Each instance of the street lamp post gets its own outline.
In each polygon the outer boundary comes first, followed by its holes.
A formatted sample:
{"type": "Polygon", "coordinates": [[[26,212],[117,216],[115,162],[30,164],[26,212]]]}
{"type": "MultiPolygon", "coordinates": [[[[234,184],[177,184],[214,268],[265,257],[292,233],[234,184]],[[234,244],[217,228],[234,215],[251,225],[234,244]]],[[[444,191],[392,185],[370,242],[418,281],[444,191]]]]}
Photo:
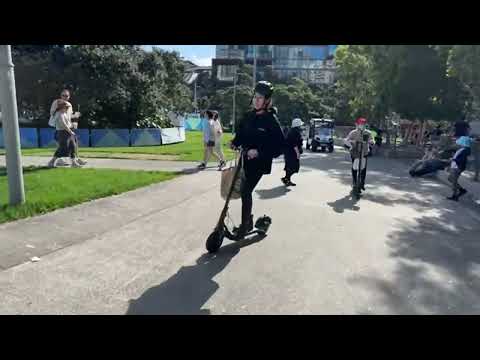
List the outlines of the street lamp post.
{"type": "Polygon", "coordinates": [[[197,86],[198,74],[196,78],[195,77],[194,88],[194,101],[195,109],[198,110],[197,99],[197,86]]]}
{"type": "Polygon", "coordinates": [[[6,162],[9,192],[9,201],[10,205],[17,205],[25,202],[24,183],[23,178],[18,119],[14,73],[10,45],[0,45],[0,104],[2,112],[2,120],[4,132],[4,141],[6,153],[6,162]]]}
{"type": "Polygon", "coordinates": [[[233,81],[233,107],[232,126],[232,132],[234,135],[235,131],[236,115],[236,92],[237,74],[237,66],[235,66],[235,69],[233,81]]]}
{"type": "Polygon", "coordinates": [[[257,63],[257,45],[253,45],[253,86],[255,89],[256,81],[257,63]]]}

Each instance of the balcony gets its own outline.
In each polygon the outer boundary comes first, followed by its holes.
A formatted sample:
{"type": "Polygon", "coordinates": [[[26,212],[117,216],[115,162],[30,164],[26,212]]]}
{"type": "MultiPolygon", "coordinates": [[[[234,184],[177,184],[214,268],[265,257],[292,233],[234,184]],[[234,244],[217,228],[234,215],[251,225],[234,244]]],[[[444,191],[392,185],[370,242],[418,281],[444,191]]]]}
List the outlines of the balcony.
{"type": "Polygon", "coordinates": [[[236,49],[220,49],[216,51],[216,56],[217,58],[230,59],[235,59],[244,60],[244,50],[236,49]]]}

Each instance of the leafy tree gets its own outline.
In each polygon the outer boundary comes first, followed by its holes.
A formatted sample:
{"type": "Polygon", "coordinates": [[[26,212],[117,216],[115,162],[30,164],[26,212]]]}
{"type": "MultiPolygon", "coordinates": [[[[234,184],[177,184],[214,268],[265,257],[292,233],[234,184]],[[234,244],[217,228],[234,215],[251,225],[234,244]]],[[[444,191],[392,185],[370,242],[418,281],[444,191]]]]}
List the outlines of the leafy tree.
{"type": "MultiPolygon", "coordinates": [[[[17,50],[15,59],[17,82],[17,90],[20,113],[39,120],[38,124],[44,126],[48,120],[50,105],[53,99],[57,98],[62,88],[67,87],[73,91],[73,106],[81,105],[82,119],[88,120],[91,125],[104,127],[169,126],[168,111],[190,111],[192,107],[191,92],[183,82],[184,63],[177,54],[155,49],[151,52],[146,52],[138,45],[73,45],[64,49],[60,48],[40,49],[36,52],[26,49],[17,50]]],[[[80,125],[87,125],[86,121],[81,121],[80,125]]]]}

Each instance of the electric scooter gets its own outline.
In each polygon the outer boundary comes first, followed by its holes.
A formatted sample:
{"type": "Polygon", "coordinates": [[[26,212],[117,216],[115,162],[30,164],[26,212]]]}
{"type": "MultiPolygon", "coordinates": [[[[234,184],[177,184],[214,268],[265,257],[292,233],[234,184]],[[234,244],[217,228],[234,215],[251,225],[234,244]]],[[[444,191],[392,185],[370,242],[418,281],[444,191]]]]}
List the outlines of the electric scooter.
{"type": "MultiPolygon", "coordinates": [[[[362,180],[361,175],[364,162],[365,162],[365,172],[367,167],[366,159],[364,155],[364,146],[369,146],[368,143],[369,136],[362,131],[361,136],[362,141],[355,144],[356,149],[355,153],[359,154],[357,170],[356,176],[355,183],[353,187],[353,194],[357,200],[361,198],[361,192],[362,180]]],[[[355,166],[355,162],[351,166],[355,166]]]]}
{"type": "Polygon", "coordinates": [[[240,153],[240,160],[238,166],[236,167],[232,182],[223,208],[216,226],[207,239],[206,244],[206,248],[209,253],[214,253],[218,251],[222,244],[225,237],[230,240],[235,241],[239,241],[248,236],[256,234],[264,237],[266,234],[272,222],[271,218],[265,215],[257,219],[254,226],[254,230],[247,233],[245,237],[239,238],[233,233],[229,229],[225,222],[228,215],[229,204],[234,190],[235,184],[239,177],[243,166],[243,150],[240,153]]]}

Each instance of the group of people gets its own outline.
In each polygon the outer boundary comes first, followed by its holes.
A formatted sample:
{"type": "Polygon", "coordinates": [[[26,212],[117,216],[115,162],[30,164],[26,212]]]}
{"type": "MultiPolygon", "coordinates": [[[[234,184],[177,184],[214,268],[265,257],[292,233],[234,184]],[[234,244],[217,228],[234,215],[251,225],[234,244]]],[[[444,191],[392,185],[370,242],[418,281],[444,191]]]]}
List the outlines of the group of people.
{"type": "Polygon", "coordinates": [[[68,89],[64,89],[61,93],[60,99],[54,100],[51,106],[50,113],[51,119],[50,117],[49,125],[55,128],[55,139],[58,144],[57,148],[52,158],[48,163],[48,167],[54,168],[53,167],[69,165],[73,167],[80,167],[87,164],[86,162],[78,157],[79,140],[74,131],[78,128],[78,120],[81,116],[80,112],[73,113],[73,108],[70,102],[70,92],[68,89]],[[66,163],[62,158],[71,158],[71,164],[66,163]]]}

